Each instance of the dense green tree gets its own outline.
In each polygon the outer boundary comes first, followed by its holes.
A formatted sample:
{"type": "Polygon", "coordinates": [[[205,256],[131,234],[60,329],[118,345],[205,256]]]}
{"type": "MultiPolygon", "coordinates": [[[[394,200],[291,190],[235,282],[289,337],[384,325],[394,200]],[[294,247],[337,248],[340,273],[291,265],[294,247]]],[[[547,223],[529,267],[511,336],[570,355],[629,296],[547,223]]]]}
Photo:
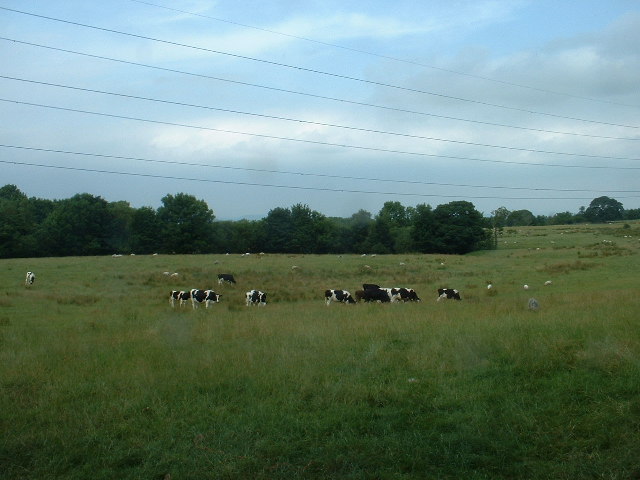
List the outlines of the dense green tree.
{"type": "Polygon", "coordinates": [[[39,233],[39,243],[42,247],[45,254],[55,256],[78,255],[99,255],[113,252],[114,248],[109,242],[113,225],[113,216],[108,208],[108,204],[103,198],[86,193],[75,195],[69,199],[62,200],[56,203],[54,209],[43,223],[39,233]]]}
{"type": "Polygon", "coordinates": [[[637,209],[633,209],[625,210],[624,215],[624,219],[627,220],[635,220],[640,219],[640,208],[635,208],[637,209]]]}
{"type": "Polygon", "coordinates": [[[530,226],[535,224],[535,217],[531,211],[527,210],[517,210],[509,213],[506,220],[506,226],[530,226]]]}
{"type": "Polygon", "coordinates": [[[424,253],[431,253],[436,252],[438,243],[435,237],[435,218],[433,210],[430,205],[422,204],[418,204],[415,208],[415,213],[413,218],[412,235],[414,245],[417,251],[424,253]]]}
{"type": "Polygon", "coordinates": [[[161,228],[161,236],[163,251],[170,253],[206,253],[212,251],[214,230],[213,223],[215,216],[205,201],[196,199],[193,195],[182,193],[174,195],[167,195],[161,199],[163,205],[157,209],[157,213],[161,228]]]}
{"type": "Polygon", "coordinates": [[[132,252],[143,254],[148,254],[162,251],[162,248],[160,235],[161,229],[156,210],[148,206],[144,206],[134,211],[131,221],[130,230],[130,238],[129,242],[132,252]]]}
{"type": "Polygon", "coordinates": [[[286,208],[278,207],[269,211],[266,217],[263,221],[263,229],[265,238],[264,243],[264,251],[270,253],[285,252],[289,251],[291,241],[293,233],[293,227],[290,209],[286,208]]]}
{"type": "Polygon", "coordinates": [[[109,243],[115,252],[140,253],[132,251],[130,243],[131,237],[131,225],[135,213],[135,209],[131,207],[129,203],[125,201],[118,201],[108,203],[108,209],[112,217],[112,225],[110,231],[109,243]]]}
{"type": "Polygon", "coordinates": [[[0,189],[0,258],[25,257],[37,255],[34,233],[37,225],[37,219],[34,208],[27,196],[14,185],[6,185],[0,189]]]}
{"type": "Polygon", "coordinates": [[[606,196],[602,196],[592,200],[589,206],[585,211],[585,217],[589,222],[602,223],[611,221],[622,220],[624,217],[624,209],[622,203],[612,198],[606,196]]]}
{"type": "Polygon", "coordinates": [[[370,251],[368,240],[369,231],[374,221],[370,212],[360,209],[359,211],[351,215],[345,224],[344,239],[344,252],[365,253],[370,251]]]}
{"type": "Polygon", "coordinates": [[[576,223],[575,215],[570,212],[566,211],[567,212],[560,212],[555,214],[548,220],[549,224],[554,225],[566,225],[576,223]]]}
{"type": "Polygon", "coordinates": [[[472,203],[465,201],[456,201],[436,207],[434,211],[435,229],[435,235],[437,243],[437,251],[442,253],[463,254],[479,249],[482,244],[486,244],[487,234],[483,227],[484,221],[481,213],[477,211],[472,203]]]}
{"type": "Polygon", "coordinates": [[[292,231],[290,243],[287,251],[294,253],[317,253],[317,244],[320,237],[323,224],[324,216],[317,212],[310,209],[308,205],[296,204],[290,208],[291,216],[292,231]]]}

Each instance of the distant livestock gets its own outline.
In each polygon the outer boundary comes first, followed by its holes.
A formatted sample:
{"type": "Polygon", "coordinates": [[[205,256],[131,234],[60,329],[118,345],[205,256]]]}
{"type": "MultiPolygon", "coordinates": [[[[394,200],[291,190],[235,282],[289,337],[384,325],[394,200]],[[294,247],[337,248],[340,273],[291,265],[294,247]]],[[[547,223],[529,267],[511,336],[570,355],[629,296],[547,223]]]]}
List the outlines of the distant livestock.
{"type": "Polygon", "coordinates": [[[438,291],[438,296],[437,301],[439,301],[444,298],[445,299],[450,299],[461,300],[461,298],[458,290],[449,288],[439,288],[438,291]]]}
{"type": "Polygon", "coordinates": [[[362,300],[365,302],[375,302],[386,303],[395,302],[400,300],[400,293],[397,289],[383,288],[370,288],[358,292],[362,292],[362,300]]]}
{"type": "Polygon", "coordinates": [[[363,284],[363,290],[375,289],[379,289],[382,288],[378,285],[374,284],[365,284],[367,283],[363,284]]]}
{"type": "Polygon", "coordinates": [[[170,293],[169,300],[172,307],[175,307],[175,303],[178,299],[179,300],[180,291],[172,290],[170,293]]]}
{"type": "Polygon", "coordinates": [[[179,304],[180,306],[184,306],[189,299],[191,298],[191,294],[190,291],[180,291],[178,295],[179,304]]]}
{"type": "Polygon", "coordinates": [[[218,274],[217,276],[218,280],[218,284],[222,284],[224,282],[235,284],[236,284],[236,280],[235,280],[233,275],[231,274],[224,273],[222,274],[218,274]]]}
{"type": "Polygon", "coordinates": [[[199,304],[205,303],[205,308],[208,308],[210,303],[218,303],[221,296],[212,290],[207,290],[193,289],[190,291],[192,304],[193,309],[196,309],[199,304]]]}
{"type": "Polygon", "coordinates": [[[344,290],[339,290],[329,289],[325,291],[325,297],[326,305],[329,306],[331,302],[355,304],[356,303],[354,299],[348,291],[344,290]]]}
{"type": "Polygon", "coordinates": [[[29,271],[29,272],[26,273],[25,284],[27,286],[33,285],[33,284],[35,281],[35,275],[34,273],[29,271]]]}
{"type": "Polygon", "coordinates": [[[400,299],[405,302],[410,301],[420,302],[421,301],[414,289],[408,288],[397,288],[392,290],[397,290],[400,294],[400,299]]]}
{"type": "Polygon", "coordinates": [[[246,306],[254,306],[252,305],[265,306],[266,304],[266,300],[267,294],[261,291],[257,290],[252,290],[247,292],[246,293],[246,306]]]}

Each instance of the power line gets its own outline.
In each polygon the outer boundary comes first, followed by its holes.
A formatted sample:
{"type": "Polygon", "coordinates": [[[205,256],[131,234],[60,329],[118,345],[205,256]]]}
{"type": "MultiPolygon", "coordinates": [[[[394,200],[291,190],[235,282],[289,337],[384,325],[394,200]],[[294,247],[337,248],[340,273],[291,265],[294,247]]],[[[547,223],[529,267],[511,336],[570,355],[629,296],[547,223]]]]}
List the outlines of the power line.
{"type": "MultiPolygon", "coordinates": [[[[78,167],[73,167],[4,160],[0,160],[0,163],[4,164],[25,166],[83,172],[159,179],[187,181],[235,185],[264,187],[313,191],[321,191],[339,193],[348,193],[367,194],[400,196],[454,198],[460,198],[460,195],[434,194],[399,192],[390,192],[366,190],[357,190],[337,188],[296,186],[264,183],[231,181],[184,177],[158,175],[156,174],[126,172],[78,167]]],[[[591,200],[590,197],[509,197],[487,196],[463,196],[464,198],[475,199],[523,200],[591,200]]],[[[617,198],[640,198],[640,196],[620,196],[617,198]]]]}
{"type": "MultiPolygon", "coordinates": [[[[590,137],[619,140],[636,140],[636,138],[622,137],[613,137],[547,130],[520,126],[441,115],[437,114],[355,101],[343,98],[326,96],[310,93],[247,82],[180,70],[167,68],[136,62],[55,47],[18,40],[0,36],[0,40],[71,54],[151,69],[229,83],[255,88],[259,88],[282,93],[299,95],[323,100],[327,100],[346,104],[379,109],[396,112],[471,123],[547,133],[590,137]]],[[[586,120],[579,120],[585,122],[619,127],[632,128],[637,127],[586,120]]],[[[576,118],[556,116],[559,118],[575,120],[576,118]]]]}
{"type": "Polygon", "coordinates": [[[340,49],[361,54],[394,61],[439,71],[501,84],[550,94],[594,102],[603,103],[614,105],[636,108],[639,106],[572,94],[550,90],[484,76],[429,65],[419,62],[381,54],[346,46],[286,33],[242,23],[220,18],[178,9],[150,2],[139,0],[129,0],[133,2],[146,5],[203,18],[214,20],[220,22],[295,39],[340,49]]]}
{"type": "Polygon", "coordinates": [[[401,180],[326,174],[253,168],[189,162],[184,162],[115,155],[82,152],[1,144],[0,147],[40,152],[101,158],[170,165],[224,169],[238,171],[292,175],[345,180],[368,181],[391,183],[409,184],[429,186],[439,186],[469,188],[478,188],[512,190],[567,192],[586,192],[633,193],[640,193],[636,190],[618,190],[602,189],[598,190],[582,189],[570,189],[536,188],[504,186],[477,185],[431,182],[412,180],[401,180]]]}
{"type": "MultiPolygon", "coordinates": [[[[355,145],[316,141],[312,140],[246,132],[193,125],[135,117],[76,109],[8,99],[0,98],[0,102],[4,102],[70,112],[121,119],[187,128],[263,138],[309,144],[347,148],[387,153],[445,158],[457,158],[448,156],[379,148],[355,145]]],[[[639,158],[618,157],[586,154],[550,151],[484,144],[472,142],[434,138],[428,138],[431,140],[470,146],[484,147],[515,151],[562,156],[570,156],[595,159],[613,160],[640,161],[639,158]]],[[[477,161],[483,161],[499,163],[507,163],[524,164],[524,162],[515,162],[473,159],[477,161]]],[[[611,169],[620,167],[607,167],[611,169]]],[[[468,157],[463,159],[470,160],[468,157]]]]}
{"type": "Polygon", "coordinates": [[[269,65],[347,80],[378,86],[427,95],[453,100],[521,112],[529,114],[541,115],[572,120],[629,128],[639,129],[639,126],[624,125],[565,116],[531,110],[486,102],[416,89],[344,75],[278,62],[202,47],[121,31],[52,17],[23,11],[0,6],[0,10],[3,10],[43,19],[96,30],[170,45],[227,56],[235,58],[257,62],[269,65]]]}
{"type": "MultiPolygon", "coordinates": [[[[394,132],[344,125],[320,122],[293,118],[228,109],[222,108],[154,98],[87,88],[60,84],[14,77],[10,76],[0,75],[0,78],[16,81],[73,90],[147,101],[159,103],[203,109],[250,116],[280,120],[329,127],[358,131],[419,139],[446,141],[441,139],[435,139],[431,137],[394,132]]],[[[617,137],[554,131],[539,129],[520,127],[510,127],[513,128],[518,128],[540,132],[567,135],[614,140],[624,140],[635,141],[640,140],[640,137],[633,138],[627,137],[617,137]]],[[[477,122],[480,123],[489,123],[487,122],[477,122]]],[[[496,124],[488,124],[496,126],[496,124]]]]}

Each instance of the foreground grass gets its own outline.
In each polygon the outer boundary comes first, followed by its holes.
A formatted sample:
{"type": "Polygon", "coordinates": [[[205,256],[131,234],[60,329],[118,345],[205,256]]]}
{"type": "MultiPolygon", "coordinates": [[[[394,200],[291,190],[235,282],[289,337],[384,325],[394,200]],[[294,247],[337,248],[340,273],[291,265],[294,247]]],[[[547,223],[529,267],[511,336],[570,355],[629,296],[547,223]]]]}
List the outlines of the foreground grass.
{"type": "Polygon", "coordinates": [[[464,257],[420,256],[336,257],[158,257],[18,260],[4,261],[0,289],[0,464],[4,478],[279,478],[611,478],[627,479],[640,477],[640,306],[637,283],[638,253],[636,244],[619,240],[617,254],[600,254],[592,237],[603,232],[576,232],[568,246],[537,247],[533,234],[546,233],[560,243],[568,233],[548,229],[512,233],[508,238],[529,245],[464,257]],[[414,286],[425,301],[419,304],[391,305],[323,306],[323,288],[350,288],[378,279],[383,284],[414,286]],[[223,288],[223,303],[210,310],[170,309],[167,297],[169,289],[210,286],[212,274],[225,271],[235,272],[242,285],[223,288]],[[246,308],[241,304],[244,290],[262,287],[273,296],[267,308],[246,308]],[[440,285],[462,289],[464,301],[436,303],[433,292],[440,285]],[[26,289],[20,283],[27,268],[39,274],[34,288],[26,289]],[[538,313],[526,310],[527,299],[533,294],[541,303],[538,313]],[[488,295],[484,281],[492,280],[498,294],[488,295]],[[164,270],[178,271],[180,280],[165,278],[164,270]],[[546,279],[554,279],[552,288],[541,286],[546,279]]]}

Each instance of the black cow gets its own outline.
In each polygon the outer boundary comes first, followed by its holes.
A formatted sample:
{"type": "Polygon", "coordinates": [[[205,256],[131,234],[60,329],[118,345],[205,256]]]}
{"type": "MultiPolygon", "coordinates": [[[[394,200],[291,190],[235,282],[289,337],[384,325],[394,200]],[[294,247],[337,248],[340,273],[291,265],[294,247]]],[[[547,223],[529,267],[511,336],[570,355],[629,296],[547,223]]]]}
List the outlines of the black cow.
{"type": "Polygon", "coordinates": [[[438,291],[438,295],[437,301],[439,301],[444,298],[446,299],[450,299],[461,300],[461,298],[458,290],[449,288],[439,288],[438,291]]]}
{"type": "Polygon", "coordinates": [[[362,291],[362,300],[366,302],[378,302],[385,303],[394,302],[400,298],[400,295],[397,289],[377,288],[378,289],[370,288],[362,291]]]}
{"type": "Polygon", "coordinates": [[[247,292],[246,293],[246,305],[249,306],[255,305],[262,306],[266,306],[266,298],[267,294],[261,291],[257,290],[252,290],[247,292]]]}
{"type": "Polygon", "coordinates": [[[374,284],[365,284],[367,283],[363,284],[363,290],[375,289],[379,289],[382,288],[378,285],[374,284]]]}
{"type": "Polygon", "coordinates": [[[352,296],[351,296],[350,292],[343,290],[339,290],[329,289],[325,291],[325,297],[326,305],[329,306],[331,302],[348,303],[352,304],[356,303],[352,296]]]}
{"type": "Polygon", "coordinates": [[[194,309],[197,308],[197,304],[204,303],[206,308],[208,308],[210,303],[218,303],[221,296],[212,290],[207,290],[191,289],[191,295],[192,305],[194,309]]]}
{"type": "Polygon", "coordinates": [[[236,280],[234,278],[232,274],[222,273],[224,274],[218,274],[217,276],[218,280],[218,284],[222,284],[224,282],[233,283],[231,284],[236,284],[236,280]]]}

